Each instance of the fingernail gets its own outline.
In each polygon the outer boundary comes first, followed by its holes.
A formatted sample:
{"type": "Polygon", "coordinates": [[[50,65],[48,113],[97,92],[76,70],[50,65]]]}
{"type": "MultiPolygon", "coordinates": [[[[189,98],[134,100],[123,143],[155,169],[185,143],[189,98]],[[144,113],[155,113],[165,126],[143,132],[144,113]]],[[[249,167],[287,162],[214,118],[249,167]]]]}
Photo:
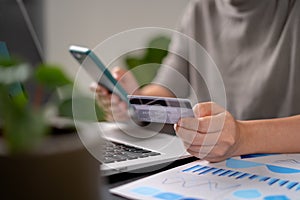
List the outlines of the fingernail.
{"type": "Polygon", "coordinates": [[[177,124],[174,124],[173,127],[176,132],[177,129],[177,124]]]}
{"type": "Polygon", "coordinates": [[[118,77],[117,76],[117,73],[115,72],[113,72],[111,73],[114,78],[118,77]]]}
{"type": "Polygon", "coordinates": [[[112,71],[112,76],[116,79],[120,78],[120,72],[118,71],[114,71],[113,73],[112,71]]]}

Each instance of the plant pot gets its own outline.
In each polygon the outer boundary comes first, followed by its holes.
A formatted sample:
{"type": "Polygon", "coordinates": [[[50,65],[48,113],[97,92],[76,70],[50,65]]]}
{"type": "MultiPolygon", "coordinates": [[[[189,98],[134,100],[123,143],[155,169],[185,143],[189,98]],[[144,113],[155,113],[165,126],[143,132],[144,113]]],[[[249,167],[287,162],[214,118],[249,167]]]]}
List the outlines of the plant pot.
{"type": "MultiPolygon", "coordinates": [[[[1,149],[0,158],[0,199],[11,200],[70,200],[96,200],[100,199],[100,173],[99,162],[90,154],[82,143],[77,134],[61,134],[48,137],[38,149],[31,153],[19,155],[10,155],[1,149]]],[[[2,140],[0,146],[4,147],[3,138],[2,140]]],[[[98,146],[97,142],[91,145],[98,146]]]]}

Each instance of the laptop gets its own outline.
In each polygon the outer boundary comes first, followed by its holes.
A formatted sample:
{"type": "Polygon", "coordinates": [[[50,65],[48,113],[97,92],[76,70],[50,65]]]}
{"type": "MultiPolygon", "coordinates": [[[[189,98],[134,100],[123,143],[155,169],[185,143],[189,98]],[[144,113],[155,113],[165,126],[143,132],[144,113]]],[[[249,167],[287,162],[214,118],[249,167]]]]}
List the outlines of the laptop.
{"type": "MultiPolygon", "coordinates": [[[[147,172],[157,170],[157,166],[162,167],[165,162],[165,166],[171,162],[181,158],[185,158],[189,156],[179,138],[165,133],[160,133],[163,128],[164,124],[151,122],[146,126],[138,126],[132,119],[127,123],[99,123],[98,127],[105,141],[103,147],[103,153],[100,157],[98,153],[97,158],[101,160],[102,163],[101,168],[103,175],[110,175],[129,171],[142,172],[147,172]]],[[[72,45],[69,49],[70,53],[78,62],[83,67],[76,73],[82,75],[82,72],[87,72],[87,75],[94,81],[108,88],[108,91],[114,91],[120,98],[129,103],[129,100],[125,90],[120,86],[107,69],[103,63],[91,49],[84,47],[72,45]]],[[[80,115],[80,113],[73,105],[73,115],[80,115]]]]}
{"type": "Polygon", "coordinates": [[[104,176],[125,172],[141,173],[154,171],[166,166],[173,161],[186,158],[191,156],[186,151],[182,142],[178,137],[161,131],[163,126],[162,124],[151,125],[146,127],[139,126],[130,122],[126,123],[120,123],[100,122],[98,125],[98,130],[100,131],[104,141],[104,147],[102,152],[101,167],[101,171],[104,176]]]}

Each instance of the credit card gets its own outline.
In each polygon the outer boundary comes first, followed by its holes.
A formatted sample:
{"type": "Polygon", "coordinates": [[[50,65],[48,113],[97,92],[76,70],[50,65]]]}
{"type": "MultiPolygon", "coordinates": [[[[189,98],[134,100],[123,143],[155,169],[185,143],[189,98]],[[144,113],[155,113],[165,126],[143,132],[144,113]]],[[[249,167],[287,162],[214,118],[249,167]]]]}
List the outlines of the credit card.
{"type": "Polygon", "coordinates": [[[151,122],[169,124],[176,124],[180,118],[194,117],[192,106],[190,100],[186,99],[178,98],[170,98],[160,97],[148,96],[132,95],[128,95],[129,103],[133,109],[134,113],[134,117],[138,120],[144,122],[151,122]]]}

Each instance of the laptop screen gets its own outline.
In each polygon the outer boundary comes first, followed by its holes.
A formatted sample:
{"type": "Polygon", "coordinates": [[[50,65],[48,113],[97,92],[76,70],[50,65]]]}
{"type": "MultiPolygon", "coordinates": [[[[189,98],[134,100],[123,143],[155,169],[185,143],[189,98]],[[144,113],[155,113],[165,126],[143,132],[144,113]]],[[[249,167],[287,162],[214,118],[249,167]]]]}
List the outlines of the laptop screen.
{"type": "Polygon", "coordinates": [[[40,63],[43,59],[41,53],[38,46],[42,46],[41,42],[43,37],[42,31],[43,15],[43,1],[39,0],[23,0],[19,1],[13,0],[0,0],[0,40],[5,42],[11,56],[17,57],[30,63],[34,65],[40,63]]]}
{"type": "Polygon", "coordinates": [[[8,58],[9,56],[9,55],[5,42],[0,41],[0,57],[4,58],[8,58]]]}
{"type": "MultiPolygon", "coordinates": [[[[33,68],[44,61],[43,40],[43,7],[44,1],[38,0],[0,0],[0,41],[2,41],[1,47],[3,55],[8,55],[8,51],[11,57],[15,57],[21,60],[31,64],[33,68]]],[[[27,81],[24,86],[30,102],[38,102],[39,104],[47,102],[50,94],[44,91],[40,91],[39,89],[33,81],[27,81]]]]}

